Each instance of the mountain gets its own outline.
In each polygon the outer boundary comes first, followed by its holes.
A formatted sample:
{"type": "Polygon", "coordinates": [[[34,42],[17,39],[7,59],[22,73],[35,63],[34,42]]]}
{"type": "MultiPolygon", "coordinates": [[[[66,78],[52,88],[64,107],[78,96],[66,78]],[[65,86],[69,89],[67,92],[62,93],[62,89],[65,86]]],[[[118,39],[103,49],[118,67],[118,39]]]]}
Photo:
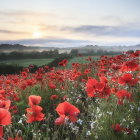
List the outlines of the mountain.
{"type": "Polygon", "coordinates": [[[15,45],[7,44],[0,44],[0,49],[26,49],[28,47],[18,44],[13,44],[15,45]]]}
{"type": "Polygon", "coordinates": [[[30,46],[26,46],[18,44],[12,44],[14,45],[10,44],[0,44],[0,52],[3,52],[7,53],[15,51],[20,52],[26,52],[39,51],[39,52],[53,50],[58,48],[52,47],[40,47],[30,46]]]}
{"type": "Polygon", "coordinates": [[[63,53],[65,52],[70,53],[71,50],[74,49],[78,50],[79,53],[85,53],[93,51],[95,52],[100,51],[109,51],[107,52],[111,51],[116,52],[118,51],[121,52],[131,50],[140,50],[140,44],[129,46],[102,46],[94,45],[90,45],[75,47],[69,47],[61,48],[51,47],[47,47],[31,46],[26,46],[18,44],[13,44],[15,45],[9,44],[0,44],[0,52],[4,52],[8,53],[14,51],[25,52],[40,51],[38,52],[46,51],[55,50],[55,49],[59,50],[59,53],[63,53]]]}
{"type": "Polygon", "coordinates": [[[101,48],[108,51],[121,51],[121,52],[125,51],[134,50],[135,51],[136,50],[140,50],[140,44],[136,45],[128,46],[100,46],[100,48],[101,48]]]}

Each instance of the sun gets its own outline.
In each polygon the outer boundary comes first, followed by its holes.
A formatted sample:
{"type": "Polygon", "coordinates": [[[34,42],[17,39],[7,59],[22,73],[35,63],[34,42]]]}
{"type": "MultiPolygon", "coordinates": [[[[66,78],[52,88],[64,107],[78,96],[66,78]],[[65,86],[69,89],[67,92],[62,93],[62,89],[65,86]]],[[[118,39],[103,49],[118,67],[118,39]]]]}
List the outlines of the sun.
{"type": "Polygon", "coordinates": [[[34,38],[39,38],[43,36],[42,32],[38,31],[34,31],[36,32],[32,32],[34,33],[32,34],[34,38]]]}

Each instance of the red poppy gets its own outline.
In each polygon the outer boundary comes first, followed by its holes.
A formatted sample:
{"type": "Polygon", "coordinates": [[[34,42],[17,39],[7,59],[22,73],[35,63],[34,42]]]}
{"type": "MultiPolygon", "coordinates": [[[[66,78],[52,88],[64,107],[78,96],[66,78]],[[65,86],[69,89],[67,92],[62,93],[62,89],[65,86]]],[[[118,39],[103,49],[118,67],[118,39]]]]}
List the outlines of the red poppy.
{"type": "Polygon", "coordinates": [[[22,137],[17,136],[14,138],[8,138],[8,140],[23,140],[22,137]]]}
{"type": "Polygon", "coordinates": [[[84,74],[86,74],[90,73],[90,69],[85,69],[84,74]]]}
{"type": "Polygon", "coordinates": [[[124,129],[119,125],[121,124],[116,124],[114,125],[113,123],[112,128],[113,128],[115,132],[120,132],[124,129]]]}
{"type": "Polygon", "coordinates": [[[59,116],[61,117],[58,117],[55,121],[55,125],[60,125],[65,124],[65,117],[59,116]]]}
{"type": "Polygon", "coordinates": [[[133,86],[138,83],[139,79],[137,77],[136,79],[132,79],[129,84],[132,86],[133,86]]]}
{"type": "Polygon", "coordinates": [[[29,123],[31,123],[35,121],[39,121],[44,120],[44,114],[40,111],[42,111],[42,107],[35,105],[33,106],[31,107],[33,108],[28,108],[26,109],[27,113],[27,115],[26,113],[27,118],[26,122],[29,123]]]}
{"type": "Polygon", "coordinates": [[[129,91],[123,90],[119,90],[116,94],[118,98],[118,104],[122,105],[123,103],[123,99],[126,98],[130,100],[131,98],[131,93],[127,92],[129,91]]]}
{"type": "Polygon", "coordinates": [[[108,83],[108,81],[106,77],[104,76],[100,76],[99,79],[100,77],[100,82],[103,83],[108,83]]]}
{"type": "Polygon", "coordinates": [[[9,100],[0,100],[0,108],[10,109],[9,108],[11,104],[11,101],[9,100]]]}
{"type": "Polygon", "coordinates": [[[29,72],[29,68],[23,68],[23,71],[28,72],[29,72]]]}
{"type": "Polygon", "coordinates": [[[135,52],[130,54],[130,55],[132,58],[139,57],[140,55],[140,50],[138,50],[135,52]]]}
{"type": "Polygon", "coordinates": [[[5,94],[6,91],[3,89],[1,91],[0,89],[0,94],[5,94]]]}
{"type": "Polygon", "coordinates": [[[86,84],[86,91],[89,97],[94,97],[95,96],[94,93],[96,89],[96,84],[99,82],[95,79],[89,79],[86,84]]]}
{"type": "Polygon", "coordinates": [[[132,74],[128,73],[127,73],[123,75],[118,79],[118,82],[123,85],[125,85],[125,84],[130,82],[132,79],[132,74]]]}
{"type": "Polygon", "coordinates": [[[31,69],[35,67],[34,65],[29,65],[30,70],[31,69]]]}
{"type": "Polygon", "coordinates": [[[11,124],[11,116],[10,112],[6,109],[2,108],[0,108],[0,125],[7,125],[11,124]]]}
{"type": "Polygon", "coordinates": [[[65,59],[61,61],[61,63],[60,61],[58,65],[61,66],[66,66],[66,65],[68,62],[69,61],[65,59]]]}
{"type": "Polygon", "coordinates": [[[20,88],[23,90],[25,90],[27,86],[25,83],[21,83],[20,88]]]}
{"type": "Polygon", "coordinates": [[[28,73],[23,71],[22,73],[21,71],[21,75],[24,79],[25,78],[28,76],[28,73]]]}
{"type": "Polygon", "coordinates": [[[126,134],[132,134],[132,130],[131,130],[128,128],[123,128],[124,131],[128,133],[126,134]]]}
{"type": "Polygon", "coordinates": [[[88,61],[92,61],[92,57],[90,56],[86,59],[88,61]]]}
{"type": "Polygon", "coordinates": [[[62,101],[64,101],[68,98],[67,97],[65,94],[62,98],[62,101]]]}
{"type": "Polygon", "coordinates": [[[39,104],[41,100],[41,96],[30,95],[29,98],[29,106],[31,106],[39,104]]]}
{"type": "Polygon", "coordinates": [[[26,85],[29,86],[33,86],[35,84],[35,80],[33,79],[30,79],[26,80],[26,85]]]}
{"type": "Polygon", "coordinates": [[[52,89],[56,89],[56,85],[55,85],[51,83],[49,83],[49,87],[52,89]]]}
{"type": "Polygon", "coordinates": [[[99,82],[95,79],[92,79],[92,78],[88,80],[86,84],[86,90],[88,97],[97,97],[106,98],[110,95],[111,91],[109,87],[108,85],[107,87],[107,84],[99,82]]]}
{"type": "MultiPolygon", "coordinates": [[[[56,109],[57,112],[60,116],[61,118],[62,116],[61,121],[63,117],[64,118],[70,119],[72,122],[76,122],[77,121],[77,117],[80,112],[78,108],[77,108],[73,105],[66,101],[64,102],[59,104],[56,109]]],[[[60,121],[60,118],[59,119],[60,121]]]]}
{"type": "Polygon", "coordinates": [[[124,131],[128,133],[126,134],[131,134],[133,132],[128,128],[126,128],[120,125],[121,124],[116,124],[114,125],[113,123],[112,128],[113,128],[115,132],[119,132],[124,131]]]}
{"type": "Polygon", "coordinates": [[[51,95],[50,99],[53,100],[57,99],[58,97],[58,95],[51,95]]]}
{"type": "Polygon", "coordinates": [[[125,74],[120,77],[119,76],[118,82],[119,84],[124,85],[129,84],[133,86],[134,85],[138,82],[138,79],[133,79],[133,77],[132,79],[133,75],[129,73],[125,73],[125,74]]]}
{"type": "Polygon", "coordinates": [[[138,70],[139,66],[136,62],[137,61],[132,60],[134,61],[130,61],[124,62],[120,70],[121,71],[134,71],[138,70]]]}
{"type": "Polygon", "coordinates": [[[116,94],[119,99],[122,99],[126,97],[128,99],[132,98],[131,97],[131,93],[127,92],[129,91],[123,90],[119,90],[116,94]]]}
{"type": "Polygon", "coordinates": [[[97,83],[96,86],[96,91],[102,92],[105,86],[105,84],[103,83],[97,83]]]}
{"type": "Polygon", "coordinates": [[[44,66],[44,69],[47,70],[49,69],[49,66],[44,66]]]}
{"type": "Polygon", "coordinates": [[[3,135],[3,128],[4,127],[0,126],[0,139],[3,135]]]}
{"type": "Polygon", "coordinates": [[[113,70],[117,70],[121,68],[121,65],[113,64],[112,63],[111,67],[113,70]]]}

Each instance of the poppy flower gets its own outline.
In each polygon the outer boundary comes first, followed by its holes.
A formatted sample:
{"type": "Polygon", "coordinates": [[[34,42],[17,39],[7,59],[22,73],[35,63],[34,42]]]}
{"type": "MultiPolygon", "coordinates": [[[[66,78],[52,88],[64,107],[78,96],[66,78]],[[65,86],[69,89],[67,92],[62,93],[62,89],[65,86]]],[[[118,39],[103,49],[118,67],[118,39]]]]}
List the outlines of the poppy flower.
{"type": "Polygon", "coordinates": [[[49,69],[49,66],[44,66],[44,69],[47,70],[49,69]]]}
{"type": "Polygon", "coordinates": [[[127,132],[128,136],[130,134],[132,134],[132,130],[131,130],[128,128],[123,128],[124,131],[127,132]]]}
{"type": "Polygon", "coordinates": [[[95,96],[94,93],[96,89],[96,84],[99,82],[95,79],[89,79],[86,84],[86,91],[89,97],[94,97],[95,96]]]}
{"type": "Polygon", "coordinates": [[[103,83],[108,83],[108,81],[106,77],[104,76],[100,76],[99,79],[100,77],[100,82],[103,83]]]}
{"type": "Polygon", "coordinates": [[[49,83],[49,87],[52,89],[56,89],[56,85],[55,85],[51,83],[49,83]]]}
{"type": "Polygon", "coordinates": [[[113,123],[112,128],[113,128],[115,132],[120,132],[124,129],[119,125],[121,124],[116,124],[114,125],[113,123]]]}
{"type": "Polygon", "coordinates": [[[7,92],[3,89],[1,89],[0,91],[0,95],[1,93],[2,95],[6,93],[7,92]]]}
{"type": "Polygon", "coordinates": [[[20,86],[21,89],[24,90],[26,89],[27,85],[24,83],[23,82],[20,86]]]}
{"type": "Polygon", "coordinates": [[[58,95],[51,95],[50,99],[53,100],[57,99],[58,97],[58,95]]]}
{"type": "Polygon", "coordinates": [[[86,59],[88,61],[92,61],[92,57],[90,56],[86,59]]]}
{"type": "Polygon", "coordinates": [[[30,95],[29,98],[29,106],[31,106],[39,104],[41,100],[41,96],[30,95]]]}
{"type": "Polygon", "coordinates": [[[63,123],[62,119],[63,120],[62,118],[66,118],[71,120],[69,121],[76,122],[77,121],[77,117],[80,112],[80,110],[73,105],[66,101],[64,102],[59,104],[56,109],[57,113],[61,116],[59,117],[63,117],[58,119],[60,120],[57,119],[56,122],[58,121],[62,121],[63,123]]]}
{"type": "Polygon", "coordinates": [[[133,86],[134,85],[138,82],[138,79],[133,79],[133,75],[129,73],[125,73],[125,74],[120,77],[119,76],[118,82],[119,84],[124,85],[129,84],[133,86]]]}
{"type": "Polygon", "coordinates": [[[129,83],[132,87],[133,86],[138,83],[139,79],[137,77],[136,79],[132,79],[129,83]]]}
{"type": "Polygon", "coordinates": [[[26,85],[29,86],[33,86],[35,82],[35,80],[33,79],[30,79],[26,80],[26,85]]]}
{"type": "Polygon", "coordinates": [[[133,132],[128,128],[126,128],[120,125],[121,124],[116,124],[114,125],[113,123],[112,128],[113,128],[115,132],[119,132],[124,131],[128,133],[126,134],[131,134],[133,132]]]}
{"type": "Polygon", "coordinates": [[[66,66],[67,62],[68,64],[68,60],[65,59],[58,63],[59,66],[64,66],[62,67],[66,66]]]}
{"type": "Polygon", "coordinates": [[[3,135],[3,128],[4,127],[0,126],[0,139],[3,135]]]}
{"type": "Polygon", "coordinates": [[[124,62],[120,70],[121,71],[134,71],[138,70],[139,66],[136,62],[137,61],[132,60],[134,61],[130,61],[124,62]]]}
{"type": "Polygon", "coordinates": [[[140,55],[140,51],[138,49],[137,51],[133,53],[130,55],[132,58],[139,57],[140,55]]]}
{"type": "Polygon", "coordinates": [[[0,100],[0,108],[10,109],[9,108],[11,104],[11,101],[9,100],[0,100]]]}
{"type": "Polygon", "coordinates": [[[0,125],[7,125],[11,124],[11,116],[10,112],[6,109],[2,108],[0,108],[0,125]]]}
{"type": "Polygon", "coordinates": [[[118,98],[118,104],[122,105],[123,103],[123,99],[126,98],[130,100],[131,98],[131,93],[127,92],[129,91],[123,90],[119,90],[116,94],[118,98]]]}
{"type": "Polygon", "coordinates": [[[119,90],[116,94],[119,99],[122,99],[126,97],[128,99],[132,98],[131,97],[131,95],[128,91],[124,90],[119,90]]]}
{"type": "Polygon", "coordinates": [[[44,119],[44,114],[40,111],[42,111],[42,107],[35,105],[30,108],[28,108],[26,109],[27,113],[26,115],[27,117],[26,123],[27,121],[27,123],[31,123],[35,121],[40,121],[44,119]]]}
{"type": "Polygon", "coordinates": [[[132,79],[132,74],[128,73],[125,73],[125,74],[121,76],[118,80],[119,83],[123,85],[125,85],[125,84],[130,82],[132,79]]]}
{"type": "Polygon", "coordinates": [[[106,98],[110,95],[111,91],[108,85],[105,83],[98,82],[96,79],[91,78],[87,81],[86,86],[86,90],[88,97],[95,97],[106,98]]]}
{"type": "Polygon", "coordinates": [[[28,76],[28,73],[23,71],[22,73],[21,71],[21,75],[24,79],[25,78],[28,76]]]}
{"type": "Polygon", "coordinates": [[[84,74],[86,74],[90,73],[90,69],[85,69],[84,74]]]}
{"type": "Polygon", "coordinates": [[[8,138],[8,140],[23,140],[22,137],[17,136],[14,138],[8,138]]]}
{"type": "Polygon", "coordinates": [[[36,66],[33,65],[29,65],[29,68],[32,69],[36,66]]]}
{"type": "Polygon", "coordinates": [[[113,70],[117,70],[121,68],[121,65],[113,64],[112,63],[111,67],[113,70]]]}
{"type": "Polygon", "coordinates": [[[65,124],[65,117],[59,116],[61,117],[58,117],[55,121],[55,125],[60,125],[65,124]]]}

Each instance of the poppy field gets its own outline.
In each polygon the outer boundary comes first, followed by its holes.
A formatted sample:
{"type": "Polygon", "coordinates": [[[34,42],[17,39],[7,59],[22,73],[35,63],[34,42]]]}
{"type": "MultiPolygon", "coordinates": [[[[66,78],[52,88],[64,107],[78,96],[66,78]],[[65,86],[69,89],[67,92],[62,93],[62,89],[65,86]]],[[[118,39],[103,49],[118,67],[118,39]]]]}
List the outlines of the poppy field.
{"type": "Polygon", "coordinates": [[[27,68],[25,68],[19,74],[0,76],[0,140],[86,140],[138,140],[140,137],[140,72],[139,59],[140,51],[133,52],[126,52],[120,55],[114,56],[101,56],[100,59],[95,60],[90,57],[86,58],[86,63],[72,63],[71,68],[66,68],[69,62],[65,59],[58,63],[59,68],[45,66],[40,68],[34,73],[29,72],[35,66],[31,65],[27,68]]]}

